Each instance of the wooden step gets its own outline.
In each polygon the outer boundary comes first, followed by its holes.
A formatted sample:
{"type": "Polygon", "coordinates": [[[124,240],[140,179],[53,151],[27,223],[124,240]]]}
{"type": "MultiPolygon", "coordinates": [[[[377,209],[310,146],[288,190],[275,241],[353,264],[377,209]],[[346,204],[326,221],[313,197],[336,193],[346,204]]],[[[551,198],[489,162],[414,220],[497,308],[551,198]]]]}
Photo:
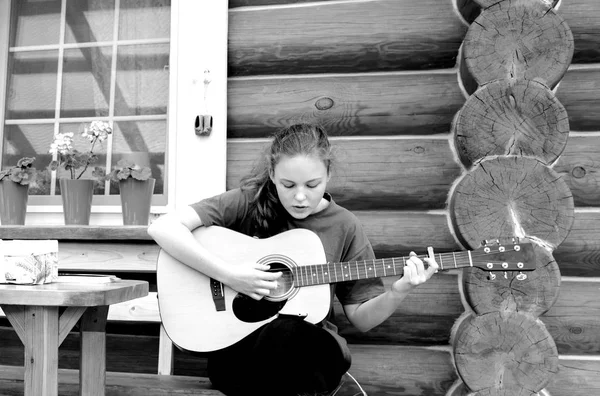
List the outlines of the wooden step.
{"type": "MultiPolygon", "coordinates": [[[[106,396],[126,395],[131,396],[159,396],[176,394],[185,395],[224,396],[221,392],[211,389],[211,385],[207,378],[200,377],[165,375],[113,372],[106,372],[106,396]]],[[[0,365],[0,395],[18,396],[23,395],[23,380],[24,374],[23,367],[0,365]]],[[[79,371],[70,369],[59,369],[59,386],[58,393],[62,396],[79,396],[79,371]]]]}

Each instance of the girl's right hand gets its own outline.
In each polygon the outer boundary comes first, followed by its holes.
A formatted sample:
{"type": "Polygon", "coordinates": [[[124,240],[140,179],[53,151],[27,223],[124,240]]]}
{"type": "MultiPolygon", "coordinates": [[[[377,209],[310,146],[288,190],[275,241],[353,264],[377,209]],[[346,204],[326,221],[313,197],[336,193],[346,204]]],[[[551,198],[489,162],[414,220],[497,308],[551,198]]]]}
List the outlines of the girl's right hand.
{"type": "Polygon", "coordinates": [[[282,271],[274,272],[269,272],[270,267],[267,265],[255,263],[250,265],[239,265],[233,266],[227,283],[229,287],[240,293],[244,294],[256,300],[260,300],[264,297],[269,295],[271,290],[277,289],[277,281],[282,275],[282,271]]]}

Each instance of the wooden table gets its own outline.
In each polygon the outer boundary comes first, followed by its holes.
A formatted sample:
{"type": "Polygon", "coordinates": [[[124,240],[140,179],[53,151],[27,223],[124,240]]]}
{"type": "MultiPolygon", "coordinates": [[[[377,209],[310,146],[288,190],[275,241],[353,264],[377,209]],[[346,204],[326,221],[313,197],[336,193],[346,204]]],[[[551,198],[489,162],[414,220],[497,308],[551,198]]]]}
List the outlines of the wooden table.
{"type": "Polygon", "coordinates": [[[53,283],[40,285],[0,285],[0,306],[24,345],[24,396],[58,396],[58,348],[77,322],[80,322],[80,395],[91,396],[101,396],[105,395],[106,361],[106,336],[105,329],[109,305],[147,296],[149,287],[146,281],[120,280],[115,282],[100,284],[53,283]]]}

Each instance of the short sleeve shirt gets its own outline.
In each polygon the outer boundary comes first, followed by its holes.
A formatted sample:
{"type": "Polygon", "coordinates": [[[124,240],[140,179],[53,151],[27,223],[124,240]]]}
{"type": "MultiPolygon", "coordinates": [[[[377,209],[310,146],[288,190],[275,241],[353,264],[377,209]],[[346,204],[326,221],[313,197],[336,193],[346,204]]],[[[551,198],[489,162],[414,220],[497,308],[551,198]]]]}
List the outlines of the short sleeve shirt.
{"type": "MultiPolygon", "coordinates": [[[[373,260],[375,256],[372,247],[360,222],[356,216],[346,209],[336,204],[330,195],[326,193],[325,197],[330,203],[325,209],[304,219],[295,219],[286,212],[281,214],[285,218],[283,231],[298,228],[308,229],[316,233],[321,240],[325,253],[327,262],[334,263],[373,260]]],[[[216,225],[228,228],[253,237],[253,226],[249,214],[253,192],[237,188],[190,205],[196,212],[205,226],[216,225]]],[[[331,285],[332,300],[334,293],[342,305],[362,303],[385,292],[380,278],[369,279],[336,283],[331,285]]],[[[334,322],[332,305],[330,308],[329,315],[322,325],[334,333],[338,332],[334,322]]]]}

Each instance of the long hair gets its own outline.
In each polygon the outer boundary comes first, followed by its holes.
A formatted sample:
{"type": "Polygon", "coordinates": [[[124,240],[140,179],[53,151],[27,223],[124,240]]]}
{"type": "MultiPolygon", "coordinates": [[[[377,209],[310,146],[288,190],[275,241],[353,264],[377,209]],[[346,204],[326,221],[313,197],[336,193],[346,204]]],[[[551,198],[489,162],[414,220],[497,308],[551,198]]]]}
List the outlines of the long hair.
{"type": "Polygon", "coordinates": [[[282,207],[275,186],[271,180],[270,176],[283,156],[292,157],[299,155],[314,156],[322,160],[329,174],[333,160],[332,149],[326,132],[322,127],[311,124],[296,124],[278,131],[273,135],[271,143],[258,163],[251,172],[242,178],[240,186],[243,190],[249,190],[254,192],[250,208],[250,216],[258,236],[269,236],[275,234],[281,230],[284,223],[284,216],[282,216],[282,207]]]}

